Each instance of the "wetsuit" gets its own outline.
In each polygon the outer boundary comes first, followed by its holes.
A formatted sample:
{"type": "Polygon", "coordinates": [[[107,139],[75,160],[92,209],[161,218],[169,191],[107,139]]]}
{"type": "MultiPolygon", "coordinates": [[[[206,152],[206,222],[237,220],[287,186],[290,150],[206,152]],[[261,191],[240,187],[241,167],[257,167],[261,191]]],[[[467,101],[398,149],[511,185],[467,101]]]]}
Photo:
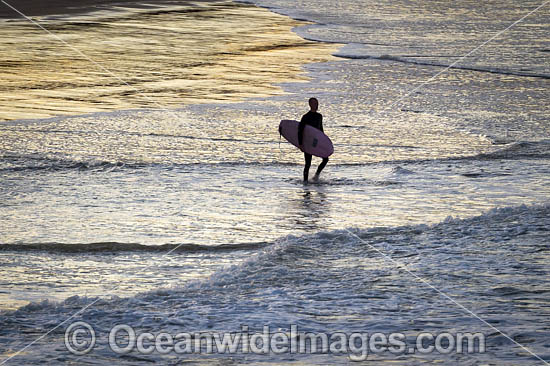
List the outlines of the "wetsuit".
{"type": "MultiPolygon", "coordinates": [[[[309,125],[322,131],[323,131],[322,120],[322,116],[319,112],[308,111],[301,119],[298,129],[298,136],[299,144],[302,145],[303,141],[303,134],[305,126],[309,125]]],[[[312,159],[312,155],[304,152],[305,164],[303,175],[304,177],[304,182],[307,182],[312,159]]],[[[323,158],[322,162],[319,166],[315,175],[319,175],[328,162],[329,158],[323,158]]]]}

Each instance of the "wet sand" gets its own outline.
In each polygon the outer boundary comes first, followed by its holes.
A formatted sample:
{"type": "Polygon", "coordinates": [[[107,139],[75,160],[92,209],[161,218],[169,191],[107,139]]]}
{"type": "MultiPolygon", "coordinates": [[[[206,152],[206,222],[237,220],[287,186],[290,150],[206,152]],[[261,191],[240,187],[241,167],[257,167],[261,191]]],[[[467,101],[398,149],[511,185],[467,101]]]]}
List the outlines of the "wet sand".
{"type": "MultiPolygon", "coordinates": [[[[36,16],[60,14],[75,14],[108,9],[113,6],[120,5],[135,7],[144,7],[135,1],[123,0],[78,0],[74,1],[68,0],[50,0],[46,1],[26,0],[6,0],[5,2],[24,14],[28,16],[36,16]]],[[[0,3],[0,18],[20,18],[20,15],[4,3],[0,3]]],[[[149,0],[147,4],[186,5],[189,1],[165,0],[149,0]]]]}

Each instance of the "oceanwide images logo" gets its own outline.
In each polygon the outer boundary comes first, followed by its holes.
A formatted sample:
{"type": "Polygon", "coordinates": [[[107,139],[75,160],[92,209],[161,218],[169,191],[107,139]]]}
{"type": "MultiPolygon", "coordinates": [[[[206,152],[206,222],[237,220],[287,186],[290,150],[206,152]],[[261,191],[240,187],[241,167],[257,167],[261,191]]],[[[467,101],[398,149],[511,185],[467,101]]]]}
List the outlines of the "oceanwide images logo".
{"type": "MultiPolygon", "coordinates": [[[[252,333],[246,325],[241,326],[240,332],[229,333],[199,332],[192,333],[186,332],[173,333],[165,332],[141,332],[126,324],[119,324],[111,328],[108,334],[103,336],[111,351],[118,354],[137,352],[141,354],[170,354],[240,354],[323,354],[348,355],[352,361],[365,361],[370,353],[380,354],[386,352],[396,355],[417,353],[426,354],[437,352],[441,354],[460,353],[485,353],[485,336],[481,333],[441,333],[437,334],[420,333],[413,337],[407,337],[402,333],[365,333],[361,332],[349,333],[340,332],[324,333],[300,332],[297,325],[290,325],[290,331],[278,331],[272,332],[269,326],[264,326],[262,332],[252,333]]],[[[86,322],[79,321],[67,326],[64,339],[67,350],[76,355],[88,354],[94,349],[97,340],[94,328],[86,322]]]]}

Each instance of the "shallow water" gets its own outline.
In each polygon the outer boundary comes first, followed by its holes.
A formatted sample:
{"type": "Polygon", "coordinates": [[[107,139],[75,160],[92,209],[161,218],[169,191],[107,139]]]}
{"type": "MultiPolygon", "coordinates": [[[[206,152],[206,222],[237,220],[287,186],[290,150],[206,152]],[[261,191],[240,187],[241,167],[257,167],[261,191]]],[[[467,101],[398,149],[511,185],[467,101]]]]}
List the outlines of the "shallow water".
{"type": "MultiPolygon", "coordinates": [[[[271,67],[255,89],[247,89],[247,78],[258,71],[257,65],[231,54],[232,71],[220,79],[209,76],[187,100],[161,81],[138,84],[155,102],[172,107],[175,100],[189,104],[168,110],[147,110],[147,104],[112,84],[97,105],[102,109],[143,108],[88,114],[91,99],[84,95],[76,105],[78,116],[20,120],[16,118],[48,115],[38,94],[64,101],[67,96],[42,90],[36,95],[21,87],[12,86],[29,105],[10,104],[0,125],[1,223],[0,353],[8,358],[74,313],[89,305],[77,318],[91,323],[99,336],[96,348],[86,356],[71,355],[62,344],[66,323],[6,363],[38,364],[46,357],[56,363],[131,364],[192,362],[198,364],[348,364],[348,355],[208,355],[116,354],[107,348],[106,334],[114,324],[127,323],[143,331],[239,331],[244,323],[257,332],[265,325],[285,332],[295,323],[305,332],[404,332],[410,345],[418,332],[483,332],[487,338],[486,354],[369,355],[371,362],[402,364],[536,365],[544,363],[491,327],[498,329],[548,362],[548,250],[550,130],[548,114],[548,67],[546,50],[547,10],[536,13],[456,68],[441,72],[456,59],[535,8],[537,3],[459,4],[445,10],[442,1],[431,6],[364,2],[290,2],[261,0],[257,3],[315,24],[294,29],[300,36],[348,46],[304,42],[288,30],[299,23],[254,7],[227,3],[202,4],[196,14],[174,9],[157,13],[90,14],[83,18],[109,27],[71,27],[74,40],[94,32],[118,32],[129,23],[148,24],[138,38],[156,50],[173,47],[163,30],[151,30],[150,21],[201,24],[208,21],[214,35],[271,67]],[[325,130],[335,143],[335,152],[318,182],[305,185],[300,181],[303,156],[277,135],[280,119],[300,119],[312,94],[320,98],[325,130]],[[267,53],[245,52],[249,40],[269,45],[267,53]],[[276,53],[295,66],[309,59],[332,61],[305,65],[302,71],[280,61],[276,53]],[[422,282],[421,278],[483,319],[485,323],[422,282]],[[273,47],[273,39],[292,43],[292,47],[273,47]],[[388,50],[415,48],[415,55],[388,50]],[[230,14],[239,27],[224,26],[230,14]],[[330,50],[349,58],[332,59],[330,50]],[[373,44],[385,48],[371,54],[373,44]],[[214,18],[199,19],[205,12],[214,18]],[[257,33],[248,32],[261,23],[257,33]]],[[[80,73],[76,60],[70,74],[83,80],[89,94],[100,92],[97,81],[80,73]]],[[[158,53],[145,54],[139,50],[139,65],[156,70],[158,53]]],[[[195,53],[201,76],[213,71],[201,54],[195,53]]],[[[66,35],[68,20],[52,18],[47,21],[66,35]]],[[[202,36],[178,39],[194,50],[202,36]]],[[[109,50],[101,45],[87,42],[96,56],[109,50]]],[[[2,32],[23,32],[20,23],[2,32]]],[[[51,77],[61,82],[65,76],[53,73],[51,77]]],[[[17,80],[34,85],[20,73],[17,80]]]]}

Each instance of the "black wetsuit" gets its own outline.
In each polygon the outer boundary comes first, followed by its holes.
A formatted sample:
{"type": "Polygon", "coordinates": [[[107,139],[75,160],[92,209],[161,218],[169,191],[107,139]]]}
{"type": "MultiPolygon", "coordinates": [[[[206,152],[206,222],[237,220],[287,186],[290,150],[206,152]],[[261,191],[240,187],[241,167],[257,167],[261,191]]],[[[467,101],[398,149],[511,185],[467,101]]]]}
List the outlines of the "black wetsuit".
{"type": "MultiPolygon", "coordinates": [[[[306,125],[309,125],[322,131],[323,132],[322,120],[322,116],[319,112],[308,111],[301,119],[298,129],[298,136],[299,144],[302,145],[303,141],[303,132],[306,125]]],[[[303,175],[304,177],[304,182],[308,181],[309,170],[311,165],[312,155],[304,152],[305,164],[303,175]]],[[[329,158],[323,158],[322,162],[319,166],[315,175],[319,175],[328,162],[329,158]]]]}

